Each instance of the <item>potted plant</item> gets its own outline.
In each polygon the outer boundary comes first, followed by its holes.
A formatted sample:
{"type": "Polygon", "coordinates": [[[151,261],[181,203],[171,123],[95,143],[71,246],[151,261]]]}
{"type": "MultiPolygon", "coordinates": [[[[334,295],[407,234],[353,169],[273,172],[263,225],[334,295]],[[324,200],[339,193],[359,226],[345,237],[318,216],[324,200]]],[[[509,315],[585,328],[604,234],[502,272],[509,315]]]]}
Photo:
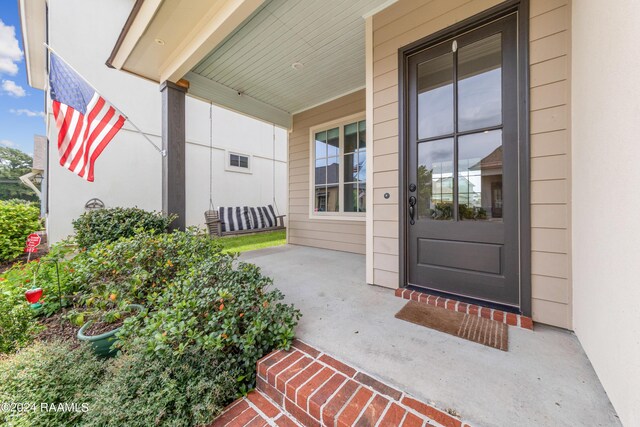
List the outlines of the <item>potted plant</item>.
{"type": "MultiPolygon", "coordinates": [[[[143,306],[136,304],[127,304],[121,309],[115,309],[92,315],[93,318],[84,323],[77,333],[77,337],[80,341],[84,341],[91,344],[96,354],[100,357],[111,357],[115,355],[117,350],[112,348],[113,343],[117,340],[116,335],[120,329],[125,319],[138,312],[145,310],[143,306]]],[[[83,319],[83,314],[78,318],[83,319]]]]}

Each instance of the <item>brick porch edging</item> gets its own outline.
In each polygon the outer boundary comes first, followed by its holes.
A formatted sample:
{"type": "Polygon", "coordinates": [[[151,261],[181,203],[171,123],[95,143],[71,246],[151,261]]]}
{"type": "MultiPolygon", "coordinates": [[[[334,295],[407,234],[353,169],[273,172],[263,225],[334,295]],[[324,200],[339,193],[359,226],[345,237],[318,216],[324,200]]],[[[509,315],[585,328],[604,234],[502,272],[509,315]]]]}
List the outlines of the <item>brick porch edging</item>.
{"type": "Polygon", "coordinates": [[[430,426],[471,427],[459,419],[430,405],[424,403],[296,339],[290,351],[274,351],[257,362],[257,388],[246,397],[231,404],[212,425],[216,427],[229,426],[301,426],[308,427],[331,426],[348,427],[352,426],[417,427],[430,426]]]}
{"type": "Polygon", "coordinates": [[[425,293],[408,289],[400,288],[395,290],[395,295],[402,298],[443,308],[450,310],[464,313],[498,321],[511,326],[516,326],[524,329],[533,330],[533,320],[529,317],[517,314],[466,303],[453,299],[443,297],[439,297],[425,293]]]}

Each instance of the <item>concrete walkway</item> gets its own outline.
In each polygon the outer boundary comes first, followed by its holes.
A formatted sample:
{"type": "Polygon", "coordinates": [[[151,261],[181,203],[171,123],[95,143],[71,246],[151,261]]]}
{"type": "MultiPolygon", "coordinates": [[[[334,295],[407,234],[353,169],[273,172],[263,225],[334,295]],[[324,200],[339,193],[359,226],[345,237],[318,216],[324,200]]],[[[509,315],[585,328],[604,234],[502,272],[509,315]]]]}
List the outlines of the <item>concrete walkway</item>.
{"type": "Polygon", "coordinates": [[[319,349],[347,362],[370,374],[444,410],[453,409],[476,426],[618,426],[620,422],[590,363],[573,333],[537,324],[534,332],[510,327],[509,352],[503,352],[396,319],[394,315],[407,302],[395,296],[392,290],[365,285],[365,256],[298,246],[284,246],[245,253],[240,259],[261,266],[266,275],[274,278],[275,286],[285,294],[287,302],[294,304],[304,313],[296,332],[298,337],[319,349]]]}

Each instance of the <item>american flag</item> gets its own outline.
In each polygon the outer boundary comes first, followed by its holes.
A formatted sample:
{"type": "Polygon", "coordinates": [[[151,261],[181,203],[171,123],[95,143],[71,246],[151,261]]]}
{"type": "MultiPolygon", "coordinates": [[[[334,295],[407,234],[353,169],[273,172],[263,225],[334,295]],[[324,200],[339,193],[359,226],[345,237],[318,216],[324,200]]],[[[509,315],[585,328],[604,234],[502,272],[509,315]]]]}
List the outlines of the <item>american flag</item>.
{"type": "Polygon", "coordinates": [[[125,118],[62,60],[51,52],[49,78],[51,98],[53,102],[52,108],[58,130],[58,149],[61,165],[90,182],[94,182],[94,165],[97,158],[124,124],[125,118]]]}

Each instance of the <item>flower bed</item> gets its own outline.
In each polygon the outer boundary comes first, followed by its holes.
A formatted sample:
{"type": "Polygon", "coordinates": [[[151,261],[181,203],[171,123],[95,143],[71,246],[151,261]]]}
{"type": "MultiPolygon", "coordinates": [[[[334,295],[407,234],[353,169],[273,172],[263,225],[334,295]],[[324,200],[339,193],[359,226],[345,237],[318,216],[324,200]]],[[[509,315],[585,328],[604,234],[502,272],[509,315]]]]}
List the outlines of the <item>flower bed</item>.
{"type": "Polygon", "coordinates": [[[38,314],[29,309],[22,293],[30,287],[35,263],[15,267],[1,277],[0,292],[11,296],[0,301],[13,311],[11,319],[0,319],[0,336],[11,321],[20,325],[1,344],[0,351],[7,353],[0,361],[0,369],[7,379],[25,371],[41,379],[30,385],[0,379],[0,400],[25,402],[40,398],[46,383],[65,382],[60,373],[43,371],[33,364],[52,366],[54,359],[64,353],[83,355],[89,350],[67,335],[89,320],[115,318],[129,304],[141,304],[145,309],[113,324],[122,324],[113,348],[118,350],[118,357],[105,361],[96,359],[71,366],[69,375],[83,375],[87,363],[102,372],[92,374],[100,385],[90,386],[83,382],[69,392],[90,406],[89,412],[64,416],[0,414],[0,424],[11,421],[18,425],[45,425],[50,422],[60,425],[103,425],[115,422],[120,425],[194,425],[210,423],[226,404],[254,387],[256,361],[275,348],[289,348],[300,313],[291,306],[281,303],[283,296],[255,266],[237,262],[234,256],[222,253],[219,243],[193,230],[186,232],[162,233],[144,232],[114,241],[97,242],[70,258],[69,249],[55,249],[43,259],[38,285],[44,289],[44,305],[38,314]],[[46,261],[58,259],[62,278],[62,305],[58,298],[53,264],[46,261]],[[39,357],[31,363],[30,357],[36,350],[39,357]],[[38,336],[45,336],[47,342],[41,342],[38,336]]]}

